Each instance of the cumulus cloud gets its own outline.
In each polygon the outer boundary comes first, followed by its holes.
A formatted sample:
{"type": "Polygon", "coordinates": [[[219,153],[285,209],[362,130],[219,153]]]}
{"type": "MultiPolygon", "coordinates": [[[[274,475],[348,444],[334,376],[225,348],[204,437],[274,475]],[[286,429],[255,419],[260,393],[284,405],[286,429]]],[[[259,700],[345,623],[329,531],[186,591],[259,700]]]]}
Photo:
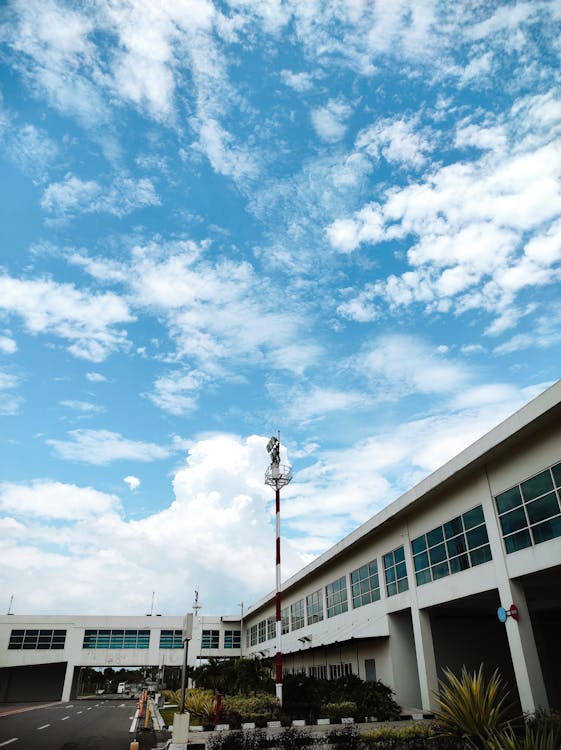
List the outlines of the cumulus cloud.
{"type": "Polygon", "coordinates": [[[168,458],[172,448],[150,443],[128,439],[117,433],[107,430],[76,429],[69,432],[70,440],[47,439],[46,443],[53,448],[57,455],[66,460],[75,461],[97,465],[105,465],[114,461],[131,460],[147,462],[168,458]]]}
{"type": "Polygon", "coordinates": [[[8,336],[0,336],[0,352],[7,354],[14,354],[17,350],[17,345],[14,339],[8,336]]]}
{"type": "Polygon", "coordinates": [[[192,411],[197,407],[199,392],[205,381],[203,373],[195,371],[188,372],[174,371],[167,375],[156,379],[153,392],[147,395],[156,406],[171,414],[180,415],[192,411]]]}
{"type": "Polygon", "coordinates": [[[12,415],[17,413],[22,402],[21,397],[13,392],[19,385],[19,379],[13,374],[0,370],[0,415],[12,415]]]}
{"type": "MultiPolygon", "coordinates": [[[[0,585],[7,586],[15,567],[30,573],[20,577],[18,604],[21,611],[60,613],[72,611],[115,613],[145,611],[145,581],[159,575],[158,596],[162,612],[175,614],[185,608],[184,591],[200,588],[206,612],[237,612],[238,601],[254,599],[274,588],[274,498],[263,482],[267,438],[253,435],[244,439],[231,435],[215,435],[193,443],[184,465],[174,473],[173,494],[166,508],[139,520],[126,520],[117,497],[86,488],[39,480],[25,485],[0,484],[0,503],[5,515],[0,524],[11,532],[2,536],[2,551],[10,561],[0,572],[0,585]],[[218,568],[225,588],[214,586],[218,568]],[[58,577],[64,569],[65,585],[61,590],[58,577]]],[[[287,544],[284,550],[284,575],[290,576],[308,559],[287,544]]]]}

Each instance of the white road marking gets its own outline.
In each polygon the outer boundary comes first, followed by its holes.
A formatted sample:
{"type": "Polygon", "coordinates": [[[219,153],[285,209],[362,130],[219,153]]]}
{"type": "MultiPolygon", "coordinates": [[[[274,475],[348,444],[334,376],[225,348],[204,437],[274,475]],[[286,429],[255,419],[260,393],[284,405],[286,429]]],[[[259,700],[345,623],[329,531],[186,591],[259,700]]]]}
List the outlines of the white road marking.
{"type": "Polygon", "coordinates": [[[62,721],[66,720],[70,718],[70,716],[66,716],[61,719],[62,721]]]}
{"type": "Polygon", "coordinates": [[[88,707],[87,710],[87,711],[92,710],[92,707],[88,707]]]}
{"type": "Polygon", "coordinates": [[[46,724],[37,728],[38,731],[42,730],[51,726],[50,724],[46,724]]]}
{"type": "Polygon", "coordinates": [[[0,747],[10,744],[16,741],[18,741],[19,738],[13,738],[11,739],[0,743],[0,747]]]}
{"type": "Polygon", "coordinates": [[[77,714],[81,714],[84,712],[82,711],[78,711],[77,714]]]}

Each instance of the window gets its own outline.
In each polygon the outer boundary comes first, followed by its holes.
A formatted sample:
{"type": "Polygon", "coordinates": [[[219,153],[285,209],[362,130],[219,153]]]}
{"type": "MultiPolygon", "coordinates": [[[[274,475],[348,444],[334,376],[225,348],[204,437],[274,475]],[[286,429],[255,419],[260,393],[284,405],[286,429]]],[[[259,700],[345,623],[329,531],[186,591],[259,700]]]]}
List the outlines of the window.
{"type": "Polygon", "coordinates": [[[561,464],[557,464],[514,487],[496,496],[495,500],[507,554],[561,536],[561,514],[560,510],[561,482],[561,464]]]}
{"type": "Polygon", "coordinates": [[[327,617],[329,618],[348,611],[347,586],[345,576],[343,576],[332,583],[330,583],[325,587],[326,599],[327,617]]]}
{"type": "Polygon", "coordinates": [[[39,629],[15,629],[11,631],[8,647],[9,650],[43,650],[64,649],[67,630],[39,629]]]}
{"type": "Polygon", "coordinates": [[[315,665],[309,667],[309,676],[324,680],[327,679],[327,665],[315,665]]]}
{"type": "Polygon", "coordinates": [[[480,505],[411,541],[411,547],[417,585],[421,585],[467,569],[492,559],[483,513],[482,506],[480,505]]]}
{"type": "Polygon", "coordinates": [[[253,646],[258,644],[257,643],[257,624],[255,624],[251,626],[250,631],[250,641],[249,645],[253,646]]]}
{"type": "Polygon", "coordinates": [[[219,630],[202,630],[201,649],[219,649],[219,630]]]}
{"type": "Polygon", "coordinates": [[[372,561],[351,572],[351,589],[352,605],[354,609],[359,607],[380,600],[380,589],[377,565],[377,561],[372,561]]]}
{"type": "Polygon", "coordinates": [[[266,635],[267,621],[263,620],[258,623],[258,642],[261,643],[265,641],[266,641],[266,635]]]}
{"type": "Polygon", "coordinates": [[[289,633],[289,608],[287,607],[281,610],[281,631],[283,635],[289,633]]]}
{"type": "Polygon", "coordinates": [[[304,618],[304,600],[302,599],[290,605],[291,625],[291,630],[296,630],[304,627],[305,623],[304,618]]]}
{"type": "Polygon", "coordinates": [[[183,648],[182,630],[162,630],[160,633],[160,643],[159,645],[160,649],[178,649],[183,648]]]}
{"type": "Polygon", "coordinates": [[[112,649],[116,648],[135,649],[145,649],[149,648],[150,634],[150,630],[125,630],[87,629],[84,634],[83,645],[83,649],[112,649]]]}
{"type": "Polygon", "coordinates": [[[330,679],[333,680],[343,676],[352,674],[352,667],[351,663],[340,663],[338,664],[333,664],[329,666],[330,679]]]}
{"type": "Polygon", "coordinates": [[[224,635],[224,649],[237,649],[241,648],[241,634],[239,630],[225,630],[224,635]]]}
{"type": "Polygon", "coordinates": [[[399,548],[383,556],[384,568],[387,595],[391,596],[408,590],[409,587],[408,582],[406,565],[404,555],[404,547],[400,546],[399,548]]]}
{"type": "Polygon", "coordinates": [[[320,589],[306,597],[306,603],[307,621],[308,625],[318,622],[323,620],[323,602],[322,591],[320,589]]]}
{"type": "Polygon", "coordinates": [[[270,640],[275,639],[276,635],[276,622],[275,617],[271,616],[267,618],[267,639],[270,640]]]}

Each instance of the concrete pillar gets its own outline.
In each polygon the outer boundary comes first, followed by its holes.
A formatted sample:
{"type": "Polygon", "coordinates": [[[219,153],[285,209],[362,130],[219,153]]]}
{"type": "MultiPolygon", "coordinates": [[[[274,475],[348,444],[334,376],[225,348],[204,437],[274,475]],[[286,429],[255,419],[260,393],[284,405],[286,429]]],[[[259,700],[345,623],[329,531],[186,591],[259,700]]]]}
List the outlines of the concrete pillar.
{"type": "Polygon", "coordinates": [[[523,585],[519,582],[509,578],[505,552],[503,548],[502,537],[490,484],[489,495],[483,502],[483,507],[496,576],[499,598],[502,606],[507,609],[514,603],[519,609],[519,621],[515,621],[512,617],[508,617],[505,626],[510,652],[521,705],[523,712],[532,713],[539,707],[548,708],[549,706],[541,667],[523,585]]]}
{"type": "Polygon", "coordinates": [[[419,685],[419,679],[413,630],[410,610],[388,614],[389,634],[390,662],[393,673],[393,688],[396,694],[396,701],[404,708],[419,708],[421,701],[421,695],[419,685]]]}
{"type": "Polygon", "coordinates": [[[505,626],[514,669],[522,710],[528,713],[533,713],[538,708],[549,708],[546,690],[525,594],[522,584],[513,580],[509,580],[498,588],[502,606],[507,610],[513,603],[517,606],[519,613],[519,621],[508,616],[505,626]]]}
{"type": "Polygon", "coordinates": [[[430,616],[428,611],[419,609],[413,605],[411,612],[419,683],[422,709],[426,711],[435,710],[437,706],[434,695],[438,688],[437,672],[430,616]]]}
{"type": "Polygon", "coordinates": [[[72,687],[74,674],[74,666],[71,662],[67,662],[65,675],[62,693],[61,701],[64,702],[70,701],[72,687]]]}

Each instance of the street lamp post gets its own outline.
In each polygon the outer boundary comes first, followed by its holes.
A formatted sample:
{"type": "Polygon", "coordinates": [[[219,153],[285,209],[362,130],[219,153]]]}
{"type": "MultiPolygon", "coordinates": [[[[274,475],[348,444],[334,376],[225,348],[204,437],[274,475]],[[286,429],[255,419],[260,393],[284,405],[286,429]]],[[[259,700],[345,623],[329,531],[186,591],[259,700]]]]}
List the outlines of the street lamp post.
{"type": "Polygon", "coordinates": [[[281,606],[281,556],[280,533],[280,489],[288,484],[292,478],[291,466],[281,465],[280,460],[280,432],[278,437],[272,436],[267,445],[267,451],[270,455],[271,463],[265,474],[265,484],[275,488],[276,532],[276,634],[275,679],[276,695],[282,707],[282,683],[283,679],[282,666],[282,629],[281,606]]]}
{"type": "Polygon", "coordinates": [[[193,617],[191,613],[185,615],[182,632],[183,648],[184,648],[181,681],[181,691],[180,712],[182,715],[185,711],[186,676],[187,671],[188,651],[188,647],[189,641],[192,637],[193,617]]]}

